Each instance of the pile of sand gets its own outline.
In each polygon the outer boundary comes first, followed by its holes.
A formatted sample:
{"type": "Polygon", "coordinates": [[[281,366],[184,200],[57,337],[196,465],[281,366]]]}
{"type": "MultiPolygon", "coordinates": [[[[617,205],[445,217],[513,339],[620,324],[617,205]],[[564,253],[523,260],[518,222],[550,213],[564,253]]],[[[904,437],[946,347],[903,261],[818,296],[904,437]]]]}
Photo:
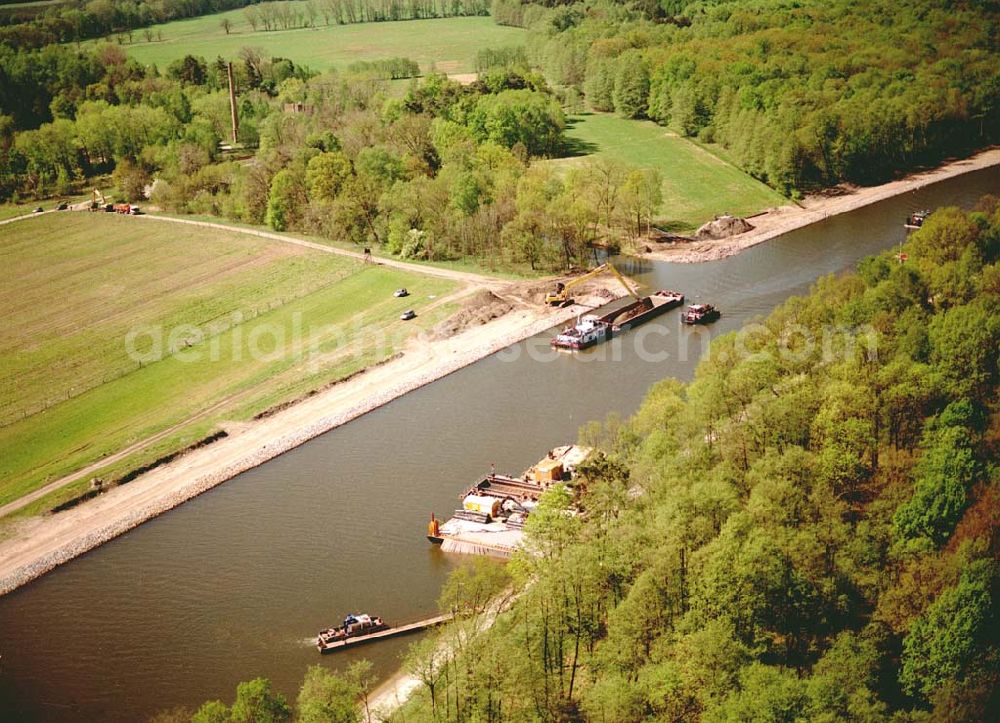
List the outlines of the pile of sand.
{"type": "Polygon", "coordinates": [[[744,219],[728,215],[722,215],[703,225],[696,231],[695,238],[698,240],[712,240],[732,237],[744,233],[753,229],[754,227],[744,219]]]}
{"type": "Polygon", "coordinates": [[[603,287],[592,288],[587,290],[587,295],[594,298],[612,301],[621,297],[609,289],[602,286],[603,287]]]}
{"type": "Polygon", "coordinates": [[[513,305],[489,290],[484,289],[474,293],[465,303],[462,309],[435,326],[432,331],[432,338],[441,339],[448,338],[468,328],[485,324],[506,314],[513,309],[513,305]]]}
{"type": "Polygon", "coordinates": [[[513,286],[511,290],[514,295],[532,304],[543,306],[545,305],[545,298],[547,294],[556,291],[556,282],[552,281],[534,282],[522,282],[513,286]]]}

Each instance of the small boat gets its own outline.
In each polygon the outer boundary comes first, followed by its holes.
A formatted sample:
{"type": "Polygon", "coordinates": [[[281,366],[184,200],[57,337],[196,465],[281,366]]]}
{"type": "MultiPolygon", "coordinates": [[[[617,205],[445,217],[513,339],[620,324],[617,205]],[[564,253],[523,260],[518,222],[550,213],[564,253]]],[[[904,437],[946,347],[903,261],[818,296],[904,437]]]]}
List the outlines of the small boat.
{"type": "Polygon", "coordinates": [[[611,337],[611,325],[595,315],[584,315],[574,326],[566,328],[551,341],[551,345],[556,348],[579,350],[585,349],[605,341],[611,337]]]}
{"type": "Polygon", "coordinates": [[[444,539],[441,535],[440,528],[440,524],[436,518],[434,513],[431,513],[431,518],[427,530],[427,539],[433,544],[442,544],[444,539]]]}
{"type": "Polygon", "coordinates": [[[389,629],[380,616],[371,616],[367,614],[348,614],[341,626],[322,630],[317,635],[316,644],[319,651],[323,653],[359,640],[374,633],[389,629]]]}
{"type": "Polygon", "coordinates": [[[718,319],[721,315],[720,311],[710,304],[695,304],[689,306],[680,318],[682,322],[689,325],[710,323],[718,319]]]}
{"type": "Polygon", "coordinates": [[[920,210],[910,214],[906,219],[904,223],[904,228],[917,229],[921,227],[932,211],[924,209],[926,210],[920,210]]]}

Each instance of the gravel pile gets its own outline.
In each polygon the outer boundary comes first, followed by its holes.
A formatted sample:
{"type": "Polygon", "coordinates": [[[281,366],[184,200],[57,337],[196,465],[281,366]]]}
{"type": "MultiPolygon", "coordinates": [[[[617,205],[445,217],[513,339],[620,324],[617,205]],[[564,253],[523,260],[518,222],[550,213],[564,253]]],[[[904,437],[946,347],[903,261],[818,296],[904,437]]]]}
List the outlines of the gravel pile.
{"type": "Polygon", "coordinates": [[[698,240],[710,240],[727,238],[744,233],[753,229],[752,225],[744,219],[728,215],[722,215],[707,223],[700,227],[694,236],[698,240]]]}
{"type": "Polygon", "coordinates": [[[483,325],[506,314],[514,308],[512,304],[488,290],[482,290],[477,292],[465,303],[464,308],[454,314],[434,327],[431,334],[434,339],[446,339],[470,327],[483,325]]]}

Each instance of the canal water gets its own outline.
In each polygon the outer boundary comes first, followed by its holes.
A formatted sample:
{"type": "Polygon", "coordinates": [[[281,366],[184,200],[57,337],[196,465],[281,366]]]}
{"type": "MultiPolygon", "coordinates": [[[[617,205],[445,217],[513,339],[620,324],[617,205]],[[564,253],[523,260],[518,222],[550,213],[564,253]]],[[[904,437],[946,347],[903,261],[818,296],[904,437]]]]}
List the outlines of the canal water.
{"type": "Polygon", "coordinates": [[[336,669],[361,658],[371,659],[381,677],[392,673],[412,639],[395,639],[321,658],[310,642],[314,633],[352,611],[377,613],[389,621],[404,622],[432,614],[443,580],[460,558],[444,554],[423,539],[430,511],[443,515],[456,507],[458,493],[495,463],[499,472],[519,473],[554,446],[574,441],[580,426],[610,413],[632,414],[651,384],[665,377],[691,378],[703,341],[768,313],[790,295],[806,293],[817,277],[851,268],[859,258],[898,244],[904,237],[902,219],[915,209],[951,204],[969,207],[985,192],[1000,193],[1000,168],[960,177],[793,232],[725,260],[697,265],[620,262],[646,289],[672,288],[721,307],[723,318],[708,330],[681,328],[676,310],[610,344],[575,356],[548,352],[549,334],[540,335],[419,390],[238,477],[0,599],[0,719],[21,721],[144,720],[159,710],[217,699],[231,702],[237,682],[265,675],[292,700],[308,666],[319,663],[336,669]]]}

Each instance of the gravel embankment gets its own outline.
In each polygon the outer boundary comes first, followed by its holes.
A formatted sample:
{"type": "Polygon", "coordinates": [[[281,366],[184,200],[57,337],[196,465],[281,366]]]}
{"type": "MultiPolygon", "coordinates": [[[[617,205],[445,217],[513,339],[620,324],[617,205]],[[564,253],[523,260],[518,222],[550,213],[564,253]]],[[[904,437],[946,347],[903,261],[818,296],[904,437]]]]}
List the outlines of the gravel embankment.
{"type": "MultiPolygon", "coordinates": [[[[255,424],[283,431],[267,441],[240,451],[238,446],[245,445],[246,434],[235,435],[193,452],[122,487],[118,487],[74,509],[31,523],[0,544],[0,594],[6,594],[60,565],[124,533],[235,476],[377,408],[409,392],[448,375],[498,351],[576,316],[577,307],[555,311],[512,312],[510,316],[439,342],[429,343],[378,369],[391,381],[373,394],[367,393],[356,403],[318,417],[313,421],[290,428],[285,417],[302,411],[297,406],[314,405],[320,410],[325,396],[340,390],[336,387],[307,401],[255,424]],[[209,464],[209,471],[186,478],[183,472],[191,458],[234,460],[217,466],[209,464]],[[414,355],[427,357],[412,363],[414,355]]],[[[370,380],[368,371],[347,383],[367,385],[370,380]]]]}

